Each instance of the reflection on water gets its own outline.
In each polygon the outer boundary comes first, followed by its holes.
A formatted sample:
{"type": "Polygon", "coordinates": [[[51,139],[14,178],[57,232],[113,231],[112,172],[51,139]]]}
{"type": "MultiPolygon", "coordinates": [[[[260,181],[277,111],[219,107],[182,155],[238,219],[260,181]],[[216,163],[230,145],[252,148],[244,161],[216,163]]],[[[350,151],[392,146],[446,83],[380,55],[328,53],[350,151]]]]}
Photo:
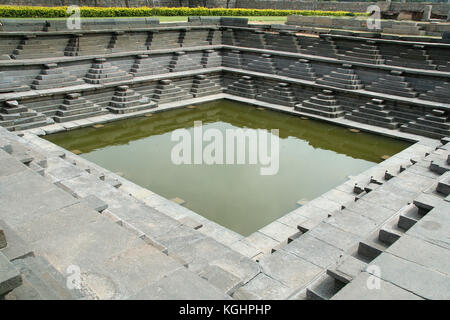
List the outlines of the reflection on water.
{"type": "Polygon", "coordinates": [[[261,111],[243,104],[223,100],[201,105],[194,109],[180,109],[156,114],[151,117],[145,117],[109,123],[101,128],[88,128],[47,136],[48,140],[69,150],[82,150],[81,156],[114,172],[122,172],[124,177],[169,199],[177,197],[186,201],[185,206],[214,221],[243,235],[248,235],[297,207],[296,202],[301,199],[310,200],[345,181],[349,175],[355,175],[380,162],[383,155],[392,155],[408,147],[409,143],[381,136],[364,133],[352,133],[345,128],[311,120],[305,120],[292,116],[266,110],[261,111]],[[278,174],[271,176],[260,176],[260,165],[174,165],[171,161],[171,151],[176,142],[171,141],[171,131],[180,128],[186,128],[192,133],[195,120],[202,120],[205,129],[214,128],[223,132],[227,129],[244,128],[268,130],[279,129],[280,141],[280,161],[278,174]]]}

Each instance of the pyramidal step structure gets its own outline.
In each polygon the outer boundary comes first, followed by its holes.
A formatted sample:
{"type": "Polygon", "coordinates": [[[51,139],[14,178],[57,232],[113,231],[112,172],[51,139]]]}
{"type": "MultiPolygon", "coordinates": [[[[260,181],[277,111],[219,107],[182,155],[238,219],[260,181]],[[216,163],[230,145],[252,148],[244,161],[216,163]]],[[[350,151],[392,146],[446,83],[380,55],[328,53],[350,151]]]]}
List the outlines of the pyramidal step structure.
{"type": "Polygon", "coordinates": [[[246,69],[257,72],[260,72],[270,74],[275,74],[276,70],[274,66],[273,57],[269,54],[263,54],[261,55],[256,57],[255,59],[248,63],[246,69]]]}
{"type": "Polygon", "coordinates": [[[364,105],[357,108],[353,110],[349,113],[345,115],[345,118],[351,120],[362,123],[379,126],[390,129],[397,129],[399,125],[391,111],[384,105],[384,101],[379,99],[373,99],[364,105]]]}
{"type": "Polygon", "coordinates": [[[403,124],[400,128],[401,131],[417,134],[437,139],[441,139],[450,136],[450,125],[448,112],[444,110],[437,109],[433,109],[430,113],[425,114],[425,115],[407,123],[408,124],[403,124]]]}
{"type": "Polygon", "coordinates": [[[345,89],[354,90],[358,90],[364,87],[361,81],[358,76],[352,68],[352,65],[348,64],[344,64],[341,68],[337,68],[337,70],[333,71],[329,74],[323,77],[316,80],[316,83],[345,89]]]}
{"type": "Polygon", "coordinates": [[[86,84],[82,79],[78,79],[74,76],[60,68],[58,66],[55,62],[50,64],[45,64],[43,69],[39,75],[34,79],[32,83],[31,88],[36,90],[45,89],[49,89],[57,87],[64,87],[80,85],[86,84]]]}
{"type": "Polygon", "coordinates": [[[135,112],[147,109],[156,108],[157,104],[149,98],[138,93],[128,87],[127,85],[116,87],[116,90],[107,109],[114,113],[121,114],[135,112]]]}
{"type": "Polygon", "coordinates": [[[137,56],[133,65],[130,71],[135,77],[147,76],[161,74],[169,72],[168,67],[163,65],[160,61],[148,55],[144,54],[137,56]]]}
{"type": "Polygon", "coordinates": [[[160,80],[157,86],[151,99],[159,104],[166,103],[183,100],[193,98],[193,95],[189,93],[180,87],[176,85],[171,80],[165,79],[167,80],[160,80]]]}
{"type": "Polygon", "coordinates": [[[217,84],[209,79],[208,79],[206,75],[196,75],[194,78],[192,87],[191,91],[196,98],[211,95],[218,94],[222,92],[222,90],[221,86],[217,84]]]}
{"type": "Polygon", "coordinates": [[[2,108],[0,108],[0,126],[4,127],[11,131],[25,130],[28,129],[43,126],[54,123],[52,119],[47,118],[44,114],[37,112],[23,105],[19,104],[19,102],[15,100],[5,101],[2,108]]]}
{"type": "Polygon", "coordinates": [[[345,111],[341,105],[339,105],[333,93],[333,91],[329,90],[322,90],[322,92],[312,97],[308,100],[306,100],[299,104],[295,105],[295,110],[306,113],[314,114],[329,118],[336,118],[344,116],[345,111]]]}
{"type": "Polygon", "coordinates": [[[259,100],[275,104],[288,106],[293,108],[297,102],[296,96],[288,83],[278,83],[276,86],[265,91],[260,95],[259,94],[256,98],[259,100]]]}
{"type": "Polygon", "coordinates": [[[434,90],[430,90],[425,93],[421,94],[420,97],[422,99],[427,100],[444,103],[449,103],[450,99],[450,82],[444,82],[442,85],[436,86],[434,90]]]}
{"type": "Polygon", "coordinates": [[[59,123],[97,116],[102,115],[107,113],[107,110],[96,104],[82,97],[81,93],[69,93],[71,94],[66,94],[65,98],[61,104],[53,117],[55,121],[59,123]]]}
{"type": "Polygon", "coordinates": [[[242,76],[241,78],[229,85],[225,91],[226,93],[251,99],[255,99],[257,93],[257,89],[251,76],[242,76]]]}
{"type": "Polygon", "coordinates": [[[417,97],[418,93],[413,90],[410,85],[406,80],[406,78],[402,74],[404,73],[401,71],[393,70],[390,74],[382,77],[380,79],[365,87],[366,90],[371,91],[406,97],[411,98],[417,97]]]}
{"type": "Polygon", "coordinates": [[[316,79],[316,75],[308,60],[304,59],[299,59],[294,63],[292,64],[278,72],[279,75],[285,76],[293,78],[306,80],[310,81],[314,81],[316,79]]]}
{"type": "Polygon", "coordinates": [[[226,51],[224,55],[222,57],[222,63],[224,67],[226,67],[240,69],[242,68],[242,59],[241,54],[239,50],[233,50],[229,51],[226,51]]]}
{"type": "Polygon", "coordinates": [[[115,66],[112,66],[111,63],[107,62],[105,58],[96,58],[93,63],[86,76],[84,79],[87,83],[92,84],[101,84],[121,81],[130,80],[134,77],[132,75],[122,70],[115,66]]]}
{"type": "Polygon", "coordinates": [[[222,63],[222,58],[219,53],[218,51],[209,49],[203,51],[203,55],[201,60],[201,64],[202,64],[204,68],[210,68],[221,67],[222,63]]]}
{"type": "Polygon", "coordinates": [[[169,65],[169,70],[172,72],[177,72],[193,70],[200,68],[200,66],[193,61],[184,51],[178,51],[180,52],[175,52],[169,65]]]}

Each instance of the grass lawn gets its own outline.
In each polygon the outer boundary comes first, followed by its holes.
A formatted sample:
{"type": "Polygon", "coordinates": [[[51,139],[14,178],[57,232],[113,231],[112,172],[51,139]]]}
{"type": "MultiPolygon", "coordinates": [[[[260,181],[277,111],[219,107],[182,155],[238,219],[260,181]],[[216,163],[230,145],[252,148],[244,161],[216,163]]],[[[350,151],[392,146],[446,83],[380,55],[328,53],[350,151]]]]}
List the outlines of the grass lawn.
{"type": "MultiPolygon", "coordinates": [[[[286,16],[251,16],[247,17],[241,16],[234,16],[237,18],[248,18],[250,23],[267,23],[282,24],[286,22],[287,18],[286,16]]],[[[159,18],[161,23],[178,22],[188,22],[188,16],[150,16],[155,18],[159,18]]],[[[64,18],[13,18],[16,19],[32,19],[36,20],[40,19],[51,20],[55,20],[66,19],[64,18]]],[[[95,18],[81,18],[84,19],[96,19],[102,17],[97,17],[95,18]]],[[[133,17],[136,18],[145,18],[143,17],[133,17]]],[[[125,17],[116,17],[119,18],[127,18],[125,17]]],[[[107,18],[106,16],[102,18],[107,18]]],[[[5,19],[7,18],[2,18],[5,19]]]]}

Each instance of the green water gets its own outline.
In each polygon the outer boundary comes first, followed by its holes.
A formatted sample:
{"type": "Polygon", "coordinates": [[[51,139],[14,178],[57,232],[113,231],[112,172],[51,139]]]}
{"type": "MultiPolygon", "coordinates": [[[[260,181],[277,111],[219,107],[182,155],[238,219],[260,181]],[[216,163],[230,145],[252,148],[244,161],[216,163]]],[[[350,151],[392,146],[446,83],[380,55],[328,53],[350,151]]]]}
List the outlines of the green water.
{"type": "Polygon", "coordinates": [[[128,180],[170,199],[177,197],[186,201],[185,206],[213,221],[246,236],[296,208],[299,200],[311,200],[347,180],[349,175],[356,175],[380,162],[383,155],[393,155],[408,147],[410,143],[367,133],[352,133],[346,128],[312,120],[303,120],[297,117],[266,110],[261,110],[242,104],[223,100],[196,106],[195,110],[186,108],[156,114],[151,117],[144,117],[110,123],[101,128],[87,128],[46,136],[48,140],[69,150],[81,150],[81,156],[113,172],[121,172],[128,180]],[[176,165],[171,160],[171,150],[178,142],[170,140],[172,131],[184,127],[192,134],[195,120],[203,121],[203,131],[211,127],[223,132],[227,129],[244,128],[267,131],[279,129],[279,169],[276,175],[260,175],[261,164],[176,165]]]}

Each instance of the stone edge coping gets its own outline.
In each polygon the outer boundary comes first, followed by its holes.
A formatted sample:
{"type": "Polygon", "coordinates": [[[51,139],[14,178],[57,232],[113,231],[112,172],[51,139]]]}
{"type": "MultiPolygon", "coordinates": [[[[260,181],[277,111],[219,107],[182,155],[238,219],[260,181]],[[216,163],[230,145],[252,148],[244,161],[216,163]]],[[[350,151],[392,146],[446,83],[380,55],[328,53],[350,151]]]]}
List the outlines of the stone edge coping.
{"type": "MultiPolygon", "coordinates": [[[[188,105],[196,104],[225,99],[244,103],[250,106],[266,108],[276,112],[280,112],[296,116],[306,116],[311,119],[345,127],[361,129],[361,131],[403,140],[414,143],[410,147],[403,150],[402,152],[419,144],[425,143],[436,140],[408,133],[401,132],[364,124],[345,119],[334,119],[303,113],[286,106],[282,106],[247,98],[239,97],[227,94],[218,94],[200,98],[196,98],[163,104],[153,109],[145,110],[127,114],[118,115],[112,114],[77,120],[69,122],[53,124],[45,127],[30,129],[17,132],[39,136],[67,131],[109,122],[140,117],[150,113],[157,113],[182,108],[188,105]]],[[[236,251],[241,246],[243,250],[251,244],[245,240],[252,235],[245,237],[206,218],[197,213],[161,196],[160,200],[174,208],[182,215],[190,216],[203,224],[208,224],[213,228],[213,233],[207,235],[236,251]],[[215,232],[219,228],[219,233],[215,232]],[[230,239],[236,240],[231,242],[230,239]]],[[[132,184],[136,190],[148,190],[122,177],[118,176],[107,169],[100,166],[72,153],[65,149],[45,140],[47,142],[69,154],[79,162],[82,162],[127,184],[132,184]]],[[[358,174],[357,177],[362,178],[371,176],[370,171],[378,168],[383,168],[383,163],[389,160],[385,160],[358,174]]],[[[321,201],[330,201],[323,198],[323,194],[336,189],[348,182],[348,180],[340,185],[327,191],[308,202],[312,205],[316,204],[321,201]]],[[[254,232],[258,232],[274,223],[278,223],[279,219],[297,210],[298,209],[294,209],[254,232]]],[[[272,239],[282,244],[285,242],[272,239]]],[[[198,231],[203,232],[202,227],[198,231]]],[[[135,196],[127,191],[131,196],[135,196]]],[[[161,212],[161,209],[155,209],[161,212]]]]}

